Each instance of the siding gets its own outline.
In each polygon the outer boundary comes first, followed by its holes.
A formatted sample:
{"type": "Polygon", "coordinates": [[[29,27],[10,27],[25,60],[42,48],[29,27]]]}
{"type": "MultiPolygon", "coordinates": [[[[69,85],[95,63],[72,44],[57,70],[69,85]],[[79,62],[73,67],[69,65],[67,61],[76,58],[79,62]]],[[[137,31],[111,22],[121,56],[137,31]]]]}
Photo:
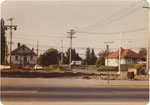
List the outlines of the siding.
{"type": "MultiPolygon", "coordinates": [[[[126,59],[122,58],[121,60],[121,64],[136,64],[140,61],[142,61],[142,59],[134,59],[130,58],[126,59]]],[[[118,66],[119,64],[119,59],[108,59],[109,64],[108,62],[109,66],[118,66]]],[[[107,66],[107,59],[105,59],[105,66],[107,66]]]]}
{"type": "MultiPolygon", "coordinates": [[[[109,66],[118,66],[119,64],[119,60],[117,59],[108,59],[108,62],[109,66]]],[[[126,64],[126,60],[125,59],[121,59],[121,64],[126,64]]],[[[107,59],[105,59],[105,66],[107,66],[107,59]]]]}
{"type": "MultiPolygon", "coordinates": [[[[24,64],[24,56],[16,55],[12,55],[11,58],[11,63],[14,64],[24,64]],[[18,56],[18,60],[15,59],[15,56],[18,56]]],[[[27,58],[27,62],[31,64],[35,64],[37,57],[38,56],[33,56],[32,61],[30,57],[31,56],[26,56],[27,58]]]]}

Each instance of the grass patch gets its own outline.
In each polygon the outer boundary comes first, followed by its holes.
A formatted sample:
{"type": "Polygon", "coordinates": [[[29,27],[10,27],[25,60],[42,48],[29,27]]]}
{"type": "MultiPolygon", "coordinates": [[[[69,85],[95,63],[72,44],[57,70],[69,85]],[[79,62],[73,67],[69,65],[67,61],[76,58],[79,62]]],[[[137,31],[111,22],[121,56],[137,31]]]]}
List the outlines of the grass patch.
{"type": "Polygon", "coordinates": [[[113,71],[118,71],[117,67],[109,66],[100,66],[100,67],[96,69],[99,71],[108,71],[106,70],[113,71]]]}
{"type": "Polygon", "coordinates": [[[97,69],[96,65],[88,65],[88,69],[90,69],[93,70],[91,69],[96,70],[97,69]]]}
{"type": "Polygon", "coordinates": [[[29,70],[31,71],[23,70],[2,70],[1,72],[1,76],[4,77],[17,77],[21,78],[19,77],[28,78],[34,78],[38,77],[49,78],[54,78],[59,77],[57,78],[64,77],[69,77],[84,76],[92,76],[97,74],[91,73],[76,73],[65,71],[66,72],[62,71],[54,71],[48,72],[41,70],[37,71],[33,71],[29,70]]]}

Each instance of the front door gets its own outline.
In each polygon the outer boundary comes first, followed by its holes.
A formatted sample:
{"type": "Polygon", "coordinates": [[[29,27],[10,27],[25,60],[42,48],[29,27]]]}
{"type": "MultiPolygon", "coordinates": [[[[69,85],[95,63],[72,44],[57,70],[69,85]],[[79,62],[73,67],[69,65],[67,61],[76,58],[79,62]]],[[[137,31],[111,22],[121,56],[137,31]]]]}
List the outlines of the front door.
{"type": "Polygon", "coordinates": [[[28,57],[24,56],[24,66],[27,65],[27,58],[28,57]]]}

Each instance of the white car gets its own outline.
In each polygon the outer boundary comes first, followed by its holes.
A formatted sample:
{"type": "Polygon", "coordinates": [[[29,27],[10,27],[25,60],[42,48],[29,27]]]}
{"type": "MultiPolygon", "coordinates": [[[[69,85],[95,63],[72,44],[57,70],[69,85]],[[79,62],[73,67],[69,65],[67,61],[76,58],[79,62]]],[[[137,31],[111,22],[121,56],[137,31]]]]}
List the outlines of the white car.
{"type": "Polygon", "coordinates": [[[35,70],[39,70],[44,68],[40,65],[35,65],[34,68],[35,70]]]}
{"type": "Polygon", "coordinates": [[[0,65],[0,70],[3,69],[10,69],[10,66],[8,65],[0,65]]]}

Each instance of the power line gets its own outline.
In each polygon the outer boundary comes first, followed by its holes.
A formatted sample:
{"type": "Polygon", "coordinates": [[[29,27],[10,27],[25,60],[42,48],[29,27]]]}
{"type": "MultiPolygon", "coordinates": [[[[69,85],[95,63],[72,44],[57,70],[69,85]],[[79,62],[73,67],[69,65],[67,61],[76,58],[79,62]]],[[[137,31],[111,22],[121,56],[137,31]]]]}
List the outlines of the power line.
{"type": "MultiPolygon", "coordinates": [[[[118,31],[114,32],[108,32],[110,33],[106,32],[101,33],[99,32],[95,32],[97,33],[93,32],[81,31],[75,31],[78,33],[84,33],[88,34],[101,35],[118,35],[120,33],[118,31]]],[[[126,34],[135,32],[142,31],[148,29],[145,27],[143,28],[134,29],[130,30],[125,30],[121,32],[124,34],[126,34]]]]}
{"type": "MultiPolygon", "coordinates": [[[[112,16],[108,17],[108,19],[106,18],[108,21],[104,22],[102,20],[102,24],[98,24],[98,23],[94,25],[90,26],[88,26],[92,28],[87,29],[83,29],[85,30],[89,30],[87,31],[91,30],[89,31],[94,30],[96,29],[104,26],[119,20],[126,17],[135,11],[136,11],[141,8],[138,8],[142,6],[140,5],[139,4],[136,8],[133,8],[133,7],[132,4],[130,8],[128,8],[128,11],[124,10],[125,12],[126,13],[122,15],[121,13],[125,13],[122,11],[119,13],[117,13],[112,16]],[[115,16],[115,18],[114,19],[111,17],[115,16]],[[132,6],[133,9],[130,9],[132,6]],[[117,15],[120,14],[121,14],[121,16],[117,15]],[[110,21],[109,19],[110,17],[110,21]],[[117,16],[119,17],[116,17],[117,16]]],[[[88,28],[89,27],[87,27],[87,28],[88,28]]]]}
{"type": "MultiPolygon", "coordinates": [[[[48,45],[40,45],[40,47],[47,48],[60,48],[60,46],[56,46],[48,45]]],[[[24,44],[32,46],[36,46],[35,47],[38,45],[31,43],[24,43],[24,44]]],[[[85,48],[82,47],[77,47],[77,46],[74,48],[83,49],[85,48]]],[[[89,41],[85,44],[89,44],[94,42],[89,41]]],[[[74,44],[78,44],[76,43],[81,44],[81,41],[80,43],[78,42],[74,42],[74,44]]],[[[16,44],[18,43],[12,42],[15,44],[16,44]]],[[[69,47],[64,47],[66,49],[69,47]]],[[[138,42],[140,41],[142,40],[138,40],[138,42]]],[[[82,41],[84,44],[86,43],[82,41]]],[[[125,42],[127,41],[123,42],[123,43],[127,43],[125,42]]],[[[9,42],[8,40],[7,42],[9,42]]],[[[137,42],[137,39],[136,40],[137,42]]],[[[87,41],[87,40],[86,39],[86,41],[87,41]]],[[[116,42],[116,41],[115,40],[115,42],[116,42]]]]}
{"type": "Polygon", "coordinates": [[[110,18],[111,20],[113,16],[114,17],[118,16],[119,13],[119,15],[125,11],[126,11],[135,5],[135,3],[134,3],[132,4],[128,7],[124,9],[119,11],[120,12],[115,13],[110,16],[107,17],[100,21],[99,21],[95,24],[82,28],[78,29],[79,30],[86,30],[87,27],[87,29],[94,26],[99,25],[99,24],[109,20],[110,18]]]}
{"type": "MultiPolygon", "coordinates": [[[[58,37],[54,36],[56,37],[52,37],[48,36],[50,37],[46,37],[44,36],[43,38],[43,35],[39,37],[36,36],[36,38],[40,38],[40,41],[42,37],[44,41],[45,40],[48,39],[46,40],[52,39],[56,39],[57,40],[59,36],[58,37]]],[[[15,39],[19,39],[30,40],[35,40],[35,38],[32,39],[32,38],[27,39],[29,38],[19,37],[15,37],[15,39]]]]}
{"type": "MultiPolygon", "coordinates": [[[[95,47],[91,47],[91,48],[94,48],[94,50],[96,50],[100,52],[100,51],[105,51],[106,50],[106,48],[95,48],[95,47]]],[[[80,49],[80,50],[84,50],[85,51],[87,47],[74,47],[74,49],[77,49],[78,50],[80,49]]],[[[45,47],[41,47],[41,44],[40,47],[38,51],[40,51],[40,52],[45,52],[47,49],[41,49],[45,47]]],[[[142,46],[141,47],[130,47],[130,49],[138,50],[143,47],[142,46]]],[[[118,47],[111,47],[110,50],[113,51],[118,49],[118,47]]],[[[83,52],[80,52],[80,53],[78,51],[79,55],[85,55],[85,54],[83,54],[83,52]]],[[[26,45],[31,45],[31,44],[26,44],[26,45]]],[[[67,47],[66,47],[66,51],[65,52],[67,51],[67,47]]],[[[15,42],[14,44],[16,44],[15,42]]],[[[33,44],[32,44],[33,45],[33,44]]],[[[98,55],[98,54],[97,55],[98,55]]]]}

